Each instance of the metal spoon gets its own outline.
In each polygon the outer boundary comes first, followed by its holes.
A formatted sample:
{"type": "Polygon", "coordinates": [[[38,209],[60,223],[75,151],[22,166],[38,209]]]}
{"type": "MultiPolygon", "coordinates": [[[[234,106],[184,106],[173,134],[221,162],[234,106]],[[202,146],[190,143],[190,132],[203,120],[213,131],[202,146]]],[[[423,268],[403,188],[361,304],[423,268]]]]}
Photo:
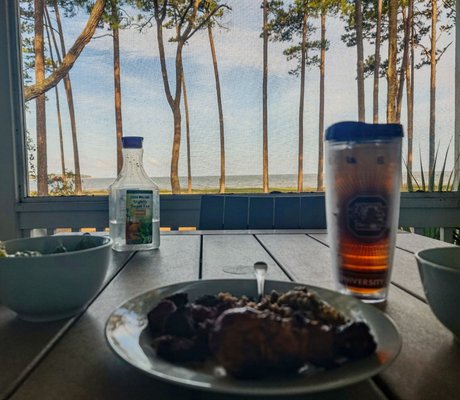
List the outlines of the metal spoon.
{"type": "Polygon", "coordinates": [[[262,301],[261,300],[264,294],[264,287],[265,279],[268,267],[268,265],[264,262],[259,261],[254,264],[254,272],[256,276],[257,281],[258,297],[258,301],[262,301]]]}

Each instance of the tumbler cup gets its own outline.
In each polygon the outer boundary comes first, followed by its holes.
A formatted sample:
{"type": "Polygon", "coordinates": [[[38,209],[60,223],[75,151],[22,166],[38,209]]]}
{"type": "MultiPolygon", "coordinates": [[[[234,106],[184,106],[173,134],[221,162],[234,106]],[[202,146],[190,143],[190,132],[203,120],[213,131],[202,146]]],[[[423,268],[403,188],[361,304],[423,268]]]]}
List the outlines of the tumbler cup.
{"type": "Polygon", "coordinates": [[[402,127],[398,124],[369,124],[358,122],[342,122],[333,125],[327,129],[325,139],[326,171],[326,209],[328,232],[337,289],[343,293],[350,294],[367,302],[381,302],[386,300],[388,292],[398,225],[400,199],[402,127]]]}

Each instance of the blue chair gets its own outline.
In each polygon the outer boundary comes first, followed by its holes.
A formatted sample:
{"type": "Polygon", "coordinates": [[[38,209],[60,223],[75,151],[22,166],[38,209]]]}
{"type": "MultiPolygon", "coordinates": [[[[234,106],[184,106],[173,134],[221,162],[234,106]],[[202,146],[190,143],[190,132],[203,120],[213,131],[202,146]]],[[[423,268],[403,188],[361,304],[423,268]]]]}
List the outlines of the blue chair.
{"type": "Polygon", "coordinates": [[[274,198],[271,196],[250,196],[249,199],[249,205],[248,228],[251,229],[273,229],[274,211],[274,198]]]}
{"type": "Polygon", "coordinates": [[[274,220],[274,229],[295,229],[300,228],[301,199],[302,197],[298,196],[279,196],[275,197],[274,220]]]}
{"type": "Polygon", "coordinates": [[[219,230],[223,229],[224,225],[223,221],[224,207],[224,196],[204,195],[201,198],[200,212],[199,229],[208,230],[219,230]]]}
{"type": "Polygon", "coordinates": [[[256,195],[204,195],[201,198],[199,230],[239,229],[326,229],[326,223],[324,194],[319,193],[300,194],[278,194],[256,195]]]}
{"type": "Polygon", "coordinates": [[[300,204],[300,228],[307,229],[326,229],[327,226],[326,221],[325,196],[321,193],[315,194],[301,195],[300,204]]]}
{"type": "Polygon", "coordinates": [[[223,224],[223,229],[248,229],[249,196],[242,196],[222,195],[224,201],[223,224]]]}

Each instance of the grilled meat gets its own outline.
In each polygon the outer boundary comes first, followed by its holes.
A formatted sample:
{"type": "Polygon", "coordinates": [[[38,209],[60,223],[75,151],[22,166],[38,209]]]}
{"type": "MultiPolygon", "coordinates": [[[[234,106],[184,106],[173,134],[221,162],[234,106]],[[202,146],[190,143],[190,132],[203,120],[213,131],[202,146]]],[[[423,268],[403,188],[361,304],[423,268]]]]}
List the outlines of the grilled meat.
{"type": "Polygon", "coordinates": [[[193,302],[188,302],[187,295],[183,293],[176,294],[161,301],[148,315],[150,331],[155,337],[153,344],[157,351],[157,355],[172,362],[201,361],[212,355],[226,370],[228,374],[238,378],[259,378],[275,373],[293,373],[307,363],[329,368],[335,366],[344,359],[356,359],[372,354],[377,346],[365,322],[351,322],[346,320],[344,316],[304,287],[299,287],[282,294],[273,292],[257,303],[244,296],[237,298],[228,293],[222,293],[217,296],[205,295],[193,302]]]}
{"type": "Polygon", "coordinates": [[[246,307],[244,308],[237,308],[225,311],[216,321],[211,331],[210,344],[211,350],[219,364],[221,364],[230,375],[239,378],[259,378],[274,372],[288,373],[299,369],[305,362],[305,356],[307,349],[301,330],[292,327],[292,323],[288,319],[284,319],[269,312],[262,312],[246,307]]]}
{"type": "Polygon", "coordinates": [[[268,375],[274,373],[292,373],[308,362],[318,365],[331,366],[337,356],[334,330],[329,326],[306,320],[301,324],[291,318],[282,318],[268,311],[261,312],[248,308],[237,308],[224,312],[216,321],[211,332],[211,350],[217,360],[226,370],[230,375],[240,378],[254,378],[268,375]]]}

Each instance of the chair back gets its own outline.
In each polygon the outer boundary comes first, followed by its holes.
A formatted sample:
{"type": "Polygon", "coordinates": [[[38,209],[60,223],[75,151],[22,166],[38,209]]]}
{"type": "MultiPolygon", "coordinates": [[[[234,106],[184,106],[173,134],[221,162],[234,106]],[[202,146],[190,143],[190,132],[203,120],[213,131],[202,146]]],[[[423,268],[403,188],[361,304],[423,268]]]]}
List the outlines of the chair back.
{"type": "Polygon", "coordinates": [[[256,195],[202,195],[201,200],[199,230],[264,229],[326,229],[325,202],[324,193],[302,193],[300,194],[278,194],[256,195]]]}

